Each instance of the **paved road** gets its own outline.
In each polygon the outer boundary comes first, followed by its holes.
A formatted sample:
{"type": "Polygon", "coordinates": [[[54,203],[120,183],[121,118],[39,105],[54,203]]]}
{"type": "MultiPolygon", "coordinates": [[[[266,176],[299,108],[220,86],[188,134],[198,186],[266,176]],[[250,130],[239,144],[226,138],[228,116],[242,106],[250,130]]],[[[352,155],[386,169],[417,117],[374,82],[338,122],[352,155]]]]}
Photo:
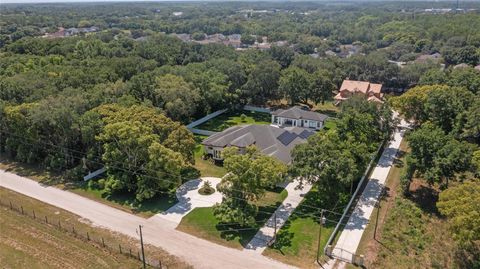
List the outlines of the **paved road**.
{"type": "Polygon", "coordinates": [[[145,219],[110,207],[75,194],[52,187],[43,186],[32,180],[0,170],[0,186],[7,188],[71,212],[89,220],[95,224],[132,237],[137,238],[136,230],[139,224],[144,225],[143,233],[146,242],[164,249],[168,252],[184,259],[196,268],[270,268],[293,268],[289,266],[257,254],[224,247],[173,229],[177,224],[161,218],[155,218],[145,219]]]}
{"type": "Polygon", "coordinates": [[[246,250],[254,252],[260,254],[267,248],[269,242],[272,240],[275,233],[275,226],[277,227],[277,231],[283,226],[289,217],[304,198],[304,195],[309,192],[312,186],[311,184],[304,184],[303,189],[295,189],[299,184],[297,180],[289,183],[285,188],[288,192],[288,196],[287,197],[263,227],[259,230],[251,241],[246,245],[246,250]],[[276,217],[276,223],[275,220],[275,215],[276,217]]]}
{"type": "Polygon", "coordinates": [[[389,172],[397,153],[404,135],[404,130],[407,125],[403,120],[399,127],[401,128],[396,129],[393,139],[385,149],[372,173],[366,186],[356,206],[340,236],[338,241],[333,251],[334,256],[338,257],[345,260],[352,260],[352,255],[355,254],[365,229],[368,223],[374,208],[382,190],[384,187],[389,172]]]}

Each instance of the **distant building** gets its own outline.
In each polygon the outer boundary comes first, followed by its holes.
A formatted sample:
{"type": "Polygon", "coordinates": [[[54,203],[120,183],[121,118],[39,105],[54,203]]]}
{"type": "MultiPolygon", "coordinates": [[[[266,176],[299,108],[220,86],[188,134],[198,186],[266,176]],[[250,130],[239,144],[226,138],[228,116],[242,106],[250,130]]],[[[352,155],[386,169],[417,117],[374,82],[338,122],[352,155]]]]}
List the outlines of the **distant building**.
{"type": "Polygon", "coordinates": [[[340,48],[340,52],[336,54],[338,55],[337,56],[344,58],[346,58],[350,57],[354,55],[360,54],[360,53],[362,46],[360,45],[346,44],[348,45],[340,45],[339,50],[340,48]]]}
{"type": "Polygon", "coordinates": [[[302,108],[298,106],[295,106],[288,109],[279,109],[271,113],[272,115],[272,125],[283,127],[298,127],[309,128],[317,130],[323,128],[325,120],[329,117],[323,114],[312,111],[307,110],[302,108]]]}
{"type": "Polygon", "coordinates": [[[453,67],[454,69],[458,69],[471,67],[471,66],[465,63],[460,63],[462,64],[458,64],[453,67]]]}
{"type": "Polygon", "coordinates": [[[290,164],[292,160],[291,151],[295,146],[306,142],[307,138],[316,132],[307,128],[295,127],[282,128],[268,125],[258,125],[250,124],[248,125],[240,125],[231,127],[219,133],[210,136],[202,142],[206,154],[214,159],[219,161],[223,160],[222,151],[227,147],[237,147],[240,154],[244,154],[247,147],[253,145],[257,147],[263,154],[274,157],[286,164],[290,164]]]}
{"type": "Polygon", "coordinates": [[[430,55],[427,54],[421,55],[415,60],[415,62],[420,63],[425,63],[430,61],[431,62],[436,63],[440,63],[442,60],[442,55],[439,53],[434,53],[430,55]]]}
{"type": "Polygon", "coordinates": [[[180,34],[172,33],[171,36],[173,36],[183,41],[183,42],[187,42],[191,41],[191,35],[189,34],[180,34]]]}
{"type": "Polygon", "coordinates": [[[173,12],[172,15],[175,16],[179,16],[183,15],[183,12],[173,12]]]}
{"type": "Polygon", "coordinates": [[[370,101],[382,103],[383,101],[382,84],[376,84],[368,82],[362,81],[344,80],[337,94],[334,98],[337,104],[343,101],[348,99],[354,95],[362,95],[366,97],[370,101]]]}
{"type": "Polygon", "coordinates": [[[480,65],[478,65],[474,67],[474,69],[480,71],[480,65]]]}

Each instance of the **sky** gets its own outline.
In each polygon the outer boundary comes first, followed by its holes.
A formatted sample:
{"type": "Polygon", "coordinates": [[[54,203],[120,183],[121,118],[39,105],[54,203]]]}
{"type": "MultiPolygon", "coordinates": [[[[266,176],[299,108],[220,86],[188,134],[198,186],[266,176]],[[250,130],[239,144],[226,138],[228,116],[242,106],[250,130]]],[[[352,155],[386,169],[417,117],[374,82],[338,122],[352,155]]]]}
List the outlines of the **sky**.
{"type": "MultiPolygon", "coordinates": [[[[0,0],[0,7],[2,3],[57,3],[62,2],[66,3],[85,2],[168,2],[181,2],[190,1],[188,2],[195,1],[201,2],[203,1],[208,2],[205,0],[100,0],[102,1],[94,0],[0,0]]],[[[454,0],[412,0],[415,1],[424,1],[428,2],[429,1],[433,2],[446,1],[456,1],[454,0]]],[[[339,0],[303,0],[306,1],[328,1],[333,2],[339,0]]],[[[346,0],[349,1],[369,1],[367,0],[346,0]]],[[[254,0],[236,0],[239,1],[256,1],[254,0]]],[[[480,1],[480,0],[468,0],[471,1],[480,1]]],[[[212,0],[215,1],[223,1],[221,0],[212,0]]],[[[380,0],[372,0],[375,1],[382,1],[380,0]]],[[[393,0],[385,0],[388,1],[395,1],[393,0]]],[[[273,0],[265,0],[267,1],[271,1],[273,0]]],[[[281,1],[283,0],[276,0],[281,1]]],[[[207,1],[213,1],[209,0],[207,1]]]]}

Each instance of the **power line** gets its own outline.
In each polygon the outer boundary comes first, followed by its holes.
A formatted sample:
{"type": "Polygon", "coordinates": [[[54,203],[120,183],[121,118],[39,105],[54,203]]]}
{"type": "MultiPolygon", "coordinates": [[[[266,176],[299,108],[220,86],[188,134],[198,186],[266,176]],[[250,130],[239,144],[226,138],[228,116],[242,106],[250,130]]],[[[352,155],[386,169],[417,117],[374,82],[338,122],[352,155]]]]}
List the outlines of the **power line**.
{"type": "MultiPolygon", "coordinates": [[[[61,146],[39,140],[17,135],[7,131],[4,132],[18,138],[34,141],[41,143],[47,146],[54,147],[66,150],[72,152],[71,157],[75,159],[81,160],[85,157],[78,157],[73,154],[73,152],[83,155],[87,156],[87,153],[61,146]]],[[[162,181],[166,182],[175,183],[174,181],[160,178],[144,174],[145,173],[139,173],[139,171],[135,171],[112,165],[109,165],[109,167],[135,175],[140,175],[145,177],[162,181]]],[[[318,210],[319,211],[325,208],[322,208],[304,204],[299,206],[305,207],[318,210]]],[[[252,202],[250,200],[238,197],[229,197],[231,198],[248,202],[252,202]]],[[[246,192],[241,190],[231,189],[231,190],[239,192],[245,194],[245,193],[254,194],[250,192],[246,192]]],[[[89,160],[91,162],[104,166],[105,164],[101,162],[89,160]]],[[[342,215],[342,213],[340,213],[325,209],[327,211],[333,214],[342,215]]],[[[24,141],[19,142],[30,145],[36,146],[36,144],[29,143],[24,141]]],[[[170,194],[169,192],[161,191],[156,192],[170,194]]],[[[170,173],[164,172],[165,175],[173,175],[170,173]]],[[[148,169],[143,169],[147,171],[153,171],[148,169]]],[[[267,213],[266,211],[262,213],[267,213]]],[[[271,214],[271,212],[267,212],[271,214]]]]}

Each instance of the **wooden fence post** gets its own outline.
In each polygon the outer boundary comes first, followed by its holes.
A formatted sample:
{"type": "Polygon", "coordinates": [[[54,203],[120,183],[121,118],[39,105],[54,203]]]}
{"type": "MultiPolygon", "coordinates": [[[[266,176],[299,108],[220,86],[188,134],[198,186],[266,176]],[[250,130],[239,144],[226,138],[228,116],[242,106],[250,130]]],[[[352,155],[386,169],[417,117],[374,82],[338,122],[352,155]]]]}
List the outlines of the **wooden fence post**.
{"type": "Polygon", "coordinates": [[[61,222],[62,221],[58,220],[58,226],[60,230],[61,228],[61,222]]]}
{"type": "Polygon", "coordinates": [[[45,216],[45,221],[48,225],[48,219],[46,215],[45,216]]]}
{"type": "Polygon", "coordinates": [[[89,233],[87,232],[86,231],[87,236],[87,240],[90,241],[89,233]]]}
{"type": "Polygon", "coordinates": [[[23,205],[22,207],[21,205],[21,214],[24,215],[23,205]]]}
{"type": "Polygon", "coordinates": [[[34,210],[32,210],[33,212],[33,218],[36,219],[36,215],[34,210]]]}
{"type": "Polygon", "coordinates": [[[119,251],[121,255],[122,253],[122,249],[120,243],[119,245],[119,251]]]}
{"type": "Polygon", "coordinates": [[[103,236],[101,239],[102,239],[102,245],[105,249],[105,244],[103,236]]]}
{"type": "Polygon", "coordinates": [[[12,209],[13,211],[13,207],[11,201],[9,201],[11,211],[12,209]]]}

